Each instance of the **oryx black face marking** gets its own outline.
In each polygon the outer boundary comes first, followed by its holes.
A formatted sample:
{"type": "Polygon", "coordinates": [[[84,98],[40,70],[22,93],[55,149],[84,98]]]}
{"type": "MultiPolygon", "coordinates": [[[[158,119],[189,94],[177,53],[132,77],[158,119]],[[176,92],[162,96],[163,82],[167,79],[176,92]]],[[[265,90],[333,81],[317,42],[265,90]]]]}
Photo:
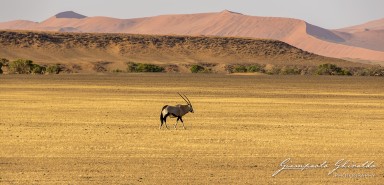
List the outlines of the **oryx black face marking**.
{"type": "Polygon", "coordinates": [[[184,97],[179,93],[178,93],[184,100],[187,104],[188,105],[181,105],[179,104],[175,106],[171,106],[167,105],[163,106],[160,116],[160,121],[161,121],[159,129],[161,129],[161,128],[164,123],[168,130],[169,129],[166,123],[166,120],[168,116],[171,117],[177,117],[177,120],[175,125],[174,126],[175,130],[177,128],[177,124],[179,120],[182,122],[184,130],[185,128],[184,123],[181,117],[190,112],[193,113],[194,113],[194,111],[192,105],[187,96],[184,95],[184,97]]]}

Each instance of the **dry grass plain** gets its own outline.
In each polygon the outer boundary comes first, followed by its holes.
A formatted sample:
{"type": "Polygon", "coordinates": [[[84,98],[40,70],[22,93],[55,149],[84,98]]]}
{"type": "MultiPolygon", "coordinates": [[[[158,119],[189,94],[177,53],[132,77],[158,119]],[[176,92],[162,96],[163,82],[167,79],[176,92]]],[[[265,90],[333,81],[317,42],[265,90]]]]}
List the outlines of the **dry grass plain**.
{"type": "Polygon", "coordinates": [[[172,184],[376,184],[381,184],[384,179],[384,78],[366,77],[294,76],[244,76],[204,74],[110,74],[108,75],[68,75],[42,76],[4,75],[0,77],[0,184],[172,184]],[[181,92],[187,94],[195,109],[195,113],[186,115],[184,119],[187,130],[158,130],[160,108],[166,104],[184,103],[176,92],[181,92]],[[350,160],[360,164],[366,161],[375,161],[376,167],[371,169],[338,169],[337,174],[375,174],[372,178],[338,178],[327,174],[339,159],[350,160]],[[286,158],[292,158],[292,164],[319,164],[327,160],[329,167],[325,169],[287,170],[272,178],[272,174],[280,168],[279,164],[286,158]]]}

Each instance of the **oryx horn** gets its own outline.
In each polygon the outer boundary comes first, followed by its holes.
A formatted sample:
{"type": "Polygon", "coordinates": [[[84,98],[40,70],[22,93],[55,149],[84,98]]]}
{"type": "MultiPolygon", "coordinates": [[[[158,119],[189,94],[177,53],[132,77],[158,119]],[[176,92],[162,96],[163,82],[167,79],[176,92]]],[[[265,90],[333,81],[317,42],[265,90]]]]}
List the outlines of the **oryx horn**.
{"type": "Polygon", "coordinates": [[[187,99],[189,104],[191,105],[191,103],[187,96],[184,94],[185,98],[187,99]]]}
{"type": "Polygon", "coordinates": [[[181,98],[182,96],[183,100],[185,100],[186,103],[191,104],[188,98],[184,95],[185,97],[185,98],[179,93],[178,93],[181,98]],[[188,100],[187,102],[186,97],[188,100]]]}

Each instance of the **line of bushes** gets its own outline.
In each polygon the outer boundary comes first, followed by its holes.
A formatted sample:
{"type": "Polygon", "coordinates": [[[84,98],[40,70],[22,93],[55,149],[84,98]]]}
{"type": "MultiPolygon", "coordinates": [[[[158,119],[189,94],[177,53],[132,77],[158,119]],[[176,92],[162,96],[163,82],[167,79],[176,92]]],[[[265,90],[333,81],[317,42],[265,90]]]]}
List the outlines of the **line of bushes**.
{"type": "Polygon", "coordinates": [[[265,73],[264,66],[257,64],[254,64],[250,65],[246,65],[248,66],[242,65],[235,65],[233,68],[233,72],[239,73],[243,73],[250,72],[250,73],[255,72],[260,72],[264,73],[264,71],[265,73]]]}
{"type": "Polygon", "coordinates": [[[337,65],[328,63],[326,64],[322,64],[316,67],[317,66],[278,66],[269,64],[265,65],[258,64],[244,65],[239,64],[237,65],[228,65],[226,70],[230,73],[252,73],[257,72],[272,75],[329,75],[362,76],[384,76],[384,68],[379,66],[374,66],[370,68],[355,67],[343,68],[337,66],[337,65]]]}
{"type": "MultiPolygon", "coordinates": [[[[316,66],[280,66],[269,64],[265,65],[261,64],[248,64],[226,65],[225,70],[230,73],[262,73],[272,75],[334,75],[357,76],[384,76],[384,67],[374,66],[369,68],[357,67],[351,67],[343,68],[333,64],[327,63],[316,66]]],[[[14,61],[10,61],[4,58],[0,58],[0,75],[5,71],[11,74],[58,74],[61,72],[68,72],[65,66],[59,64],[49,65],[42,65],[34,64],[32,60],[20,59],[14,61]]],[[[114,73],[127,72],[164,72],[166,71],[164,67],[152,64],[142,63],[128,62],[126,71],[118,69],[113,70],[114,73]]],[[[208,64],[196,64],[187,66],[192,73],[212,73],[212,68],[216,65],[207,63],[208,64]]],[[[100,64],[104,70],[100,72],[104,72],[108,71],[104,67],[104,63],[100,64]]],[[[173,66],[172,70],[178,68],[173,66]]]]}
{"type": "Polygon", "coordinates": [[[61,69],[60,65],[59,64],[51,65],[46,65],[42,66],[37,64],[34,64],[32,60],[23,59],[19,59],[14,61],[10,61],[6,59],[2,58],[1,60],[0,58],[0,74],[4,73],[3,72],[2,67],[6,67],[8,69],[8,73],[13,74],[56,74],[60,73],[61,69]]]}
{"type": "Polygon", "coordinates": [[[127,72],[164,72],[165,68],[157,65],[152,64],[140,63],[128,62],[127,65],[127,72]]]}

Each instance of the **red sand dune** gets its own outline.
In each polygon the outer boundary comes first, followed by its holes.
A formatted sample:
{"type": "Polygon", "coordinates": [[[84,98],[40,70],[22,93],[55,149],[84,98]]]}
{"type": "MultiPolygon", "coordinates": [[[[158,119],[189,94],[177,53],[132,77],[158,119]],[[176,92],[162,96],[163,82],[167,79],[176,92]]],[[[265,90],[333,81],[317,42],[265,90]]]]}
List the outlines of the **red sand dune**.
{"type": "Polygon", "coordinates": [[[309,24],[304,21],[295,19],[283,18],[248,16],[226,10],[218,13],[210,13],[175,15],[165,15],[152,17],[132,19],[117,19],[105,17],[87,17],[71,12],[64,12],[48,19],[40,23],[36,23],[28,21],[17,21],[0,23],[0,29],[34,30],[76,32],[98,32],[121,33],[154,34],[199,35],[230,36],[275,39],[286,42],[301,49],[321,55],[339,58],[346,58],[384,62],[384,39],[383,35],[384,31],[384,19],[367,23],[362,25],[338,30],[328,30],[309,24]]]}
{"type": "Polygon", "coordinates": [[[333,31],[345,40],[343,44],[344,44],[361,47],[379,51],[384,51],[384,19],[381,19],[373,21],[364,24],[345,28],[336,30],[333,31]]]}
{"type": "Polygon", "coordinates": [[[341,29],[338,29],[338,31],[352,33],[356,32],[360,32],[370,30],[384,30],[384,18],[382,19],[372,21],[359,25],[349,27],[341,29]]]}

